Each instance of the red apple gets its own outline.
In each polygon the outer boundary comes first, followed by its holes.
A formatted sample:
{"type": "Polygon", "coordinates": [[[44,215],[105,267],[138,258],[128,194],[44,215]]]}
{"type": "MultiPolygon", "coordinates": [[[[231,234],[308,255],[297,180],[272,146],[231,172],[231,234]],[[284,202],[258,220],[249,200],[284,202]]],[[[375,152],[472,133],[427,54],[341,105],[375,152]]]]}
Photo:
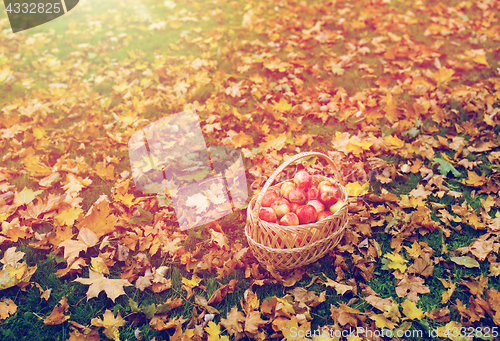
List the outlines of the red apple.
{"type": "Polygon", "coordinates": [[[327,185],[333,185],[333,183],[329,181],[325,180],[324,180],[320,182],[317,187],[319,190],[322,186],[327,185]]]}
{"type": "Polygon", "coordinates": [[[332,184],[328,185],[324,185],[320,188],[319,192],[320,196],[320,200],[327,206],[333,205],[335,203],[340,199],[340,193],[337,187],[332,184]]]}
{"type": "Polygon", "coordinates": [[[281,198],[277,200],[271,205],[271,207],[274,211],[276,213],[278,220],[286,214],[290,212],[290,204],[288,200],[284,198],[281,198]]]}
{"type": "Polygon", "coordinates": [[[284,198],[289,199],[289,194],[292,190],[296,188],[296,185],[292,182],[290,181],[286,181],[288,182],[283,183],[280,189],[280,193],[284,198]]]}
{"type": "Polygon", "coordinates": [[[290,212],[296,213],[296,209],[300,206],[298,203],[290,203],[290,212]]]}
{"type": "Polygon", "coordinates": [[[304,206],[299,206],[297,209],[297,215],[300,223],[303,224],[308,224],[316,221],[317,215],[318,214],[315,207],[311,205],[302,205],[304,206]]]}
{"type": "Polygon", "coordinates": [[[327,211],[321,211],[323,212],[318,213],[317,221],[318,221],[322,220],[331,215],[332,215],[332,213],[327,211]]]}
{"type": "Polygon", "coordinates": [[[333,214],[337,212],[342,206],[344,203],[344,201],[342,200],[338,200],[336,203],[330,206],[330,212],[333,214]]]}
{"type": "Polygon", "coordinates": [[[307,202],[307,205],[309,205],[313,206],[316,210],[318,214],[323,211],[325,210],[325,205],[319,200],[311,200],[307,202]]]}
{"type": "Polygon", "coordinates": [[[268,222],[272,223],[276,223],[277,221],[277,216],[274,210],[270,207],[261,207],[259,213],[259,218],[268,222]]]}
{"type": "Polygon", "coordinates": [[[278,193],[273,190],[272,190],[265,193],[262,203],[263,208],[264,207],[270,207],[275,201],[279,199],[279,197],[278,193]]]}
{"type": "Polygon", "coordinates": [[[314,200],[319,199],[319,191],[317,187],[313,185],[312,185],[307,192],[307,200],[314,200]]]}
{"type": "Polygon", "coordinates": [[[286,213],[280,220],[280,225],[287,226],[295,226],[299,225],[299,219],[295,213],[286,213]]]}
{"type": "Polygon", "coordinates": [[[298,205],[302,205],[305,204],[307,200],[307,196],[305,190],[301,188],[294,188],[296,189],[292,189],[289,194],[289,198],[290,202],[294,202],[300,204],[298,205]]]}
{"type": "Polygon", "coordinates": [[[312,183],[312,177],[307,171],[303,170],[297,172],[294,177],[294,181],[298,188],[303,188],[305,189],[311,187],[312,183]]]}

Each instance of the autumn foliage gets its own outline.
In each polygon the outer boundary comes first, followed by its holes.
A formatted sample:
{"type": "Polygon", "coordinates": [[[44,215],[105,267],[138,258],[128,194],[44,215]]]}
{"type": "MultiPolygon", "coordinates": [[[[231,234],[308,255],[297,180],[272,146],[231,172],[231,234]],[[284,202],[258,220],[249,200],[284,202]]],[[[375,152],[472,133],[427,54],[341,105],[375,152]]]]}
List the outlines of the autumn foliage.
{"type": "MultiPolygon", "coordinates": [[[[353,328],[390,332],[419,330],[452,340],[472,340],[467,328],[486,327],[500,326],[500,263],[497,258],[500,245],[500,114],[500,2],[492,0],[474,1],[329,1],[167,2],[123,2],[108,11],[94,9],[96,4],[84,1],[63,23],[65,31],[45,28],[13,34],[7,28],[7,20],[0,17],[0,218],[1,225],[0,318],[3,323],[32,316],[19,314],[28,291],[40,296],[40,306],[50,305],[50,309],[33,317],[44,328],[64,328],[67,340],[122,339],[125,327],[140,341],[145,327],[159,340],[211,340],[268,339],[303,340],[308,331],[324,328],[332,333],[353,328]],[[305,151],[322,151],[336,162],[349,197],[350,223],[340,244],[328,256],[312,265],[284,273],[257,262],[244,239],[245,207],[229,217],[190,231],[181,231],[169,195],[146,195],[135,189],[127,153],[128,138],[142,127],[162,117],[189,109],[196,109],[208,144],[238,148],[244,157],[252,196],[257,194],[274,169],[290,156],[305,151]],[[86,286],[86,297],[50,297],[60,288],[43,286],[32,278],[48,277],[26,255],[28,251],[58,260],[55,276],[70,287],[86,286]],[[74,311],[99,300],[106,300],[106,308],[75,321],[74,311]],[[458,339],[450,330],[464,328],[468,336],[458,339]],[[138,299],[143,294],[155,298],[157,302],[144,304],[138,299]]],[[[333,171],[313,157],[291,167],[283,177],[291,180],[299,170],[334,177],[333,171]]],[[[209,208],[210,193],[199,193],[209,208]]],[[[315,335],[312,340],[337,340],[315,335]]]]}

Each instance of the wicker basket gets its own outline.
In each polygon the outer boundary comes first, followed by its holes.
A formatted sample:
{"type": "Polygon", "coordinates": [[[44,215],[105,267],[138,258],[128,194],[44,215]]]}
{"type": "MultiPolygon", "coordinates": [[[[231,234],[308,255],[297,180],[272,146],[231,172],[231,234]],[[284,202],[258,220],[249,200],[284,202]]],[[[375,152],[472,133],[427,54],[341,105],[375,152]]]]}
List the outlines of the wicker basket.
{"type": "MultiPolygon", "coordinates": [[[[302,158],[310,156],[319,156],[323,158],[336,169],[335,163],[326,155],[316,152],[305,152],[290,158],[279,167],[275,171],[268,179],[260,193],[251,200],[247,209],[247,223],[245,227],[245,234],[255,257],[264,265],[271,265],[278,270],[288,270],[303,266],[318,260],[337,245],[343,237],[348,220],[348,213],[347,204],[348,196],[346,190],[338,181],[319,175],[312,175],[313,182],[316,186],[322,181],[326,180],[331,182],[340,189],[344,203],[337,212],[318,222],[304,225],[292,226],[282,226],[278,224],[264,221],[259,218],[259,212],[265,194],[270,188],[279,191],[281,186],[285,181],[271,187],[276,177],[290,164],[302,158]]],[[[337,170],[336,177],[340,178],[337,170]]]]}

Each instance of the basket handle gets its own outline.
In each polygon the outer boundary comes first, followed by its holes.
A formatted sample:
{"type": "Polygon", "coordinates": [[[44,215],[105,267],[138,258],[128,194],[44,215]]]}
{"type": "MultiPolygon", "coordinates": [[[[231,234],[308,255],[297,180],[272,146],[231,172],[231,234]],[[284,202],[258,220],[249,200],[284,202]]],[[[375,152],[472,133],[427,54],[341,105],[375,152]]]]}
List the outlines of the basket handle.
{"type": "Polygon", "coordinates": [[[292,163],[302,158],[310,156],[319,156],[325,159],[334,169],[336,179],[340,182],[340,173],[336,165],[330,157],[325,154],[317,152],[303,152],[291,157],[277,168],[267,180],[257,198],[255,208],[257,213],[259,212],[264,196],[267,191],[274,181],[277,176],[288,166],[292,163]]]}

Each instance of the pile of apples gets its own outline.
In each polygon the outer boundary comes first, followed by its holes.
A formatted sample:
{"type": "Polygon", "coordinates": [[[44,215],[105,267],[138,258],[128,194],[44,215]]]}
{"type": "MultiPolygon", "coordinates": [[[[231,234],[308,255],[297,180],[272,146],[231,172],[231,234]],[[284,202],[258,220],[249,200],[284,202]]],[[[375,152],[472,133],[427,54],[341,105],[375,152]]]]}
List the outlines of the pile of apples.
{"type": "Polygon", "coordinates": [[[266,192],[259,213],[259,218],[271,223],[278,223],[285,226],[294,226],[302,224],[310,224],[322,220],[338,211],[342,206],[344,202],[341,197],[341,192],[334,184],[328,181],[323,181],[319,183],[317,187],[313,184],[312,176],[306,170],[301,170],[295,174],[293,181],[288,181],[282,184],[279,193],[273,190],[266,192]]]}

